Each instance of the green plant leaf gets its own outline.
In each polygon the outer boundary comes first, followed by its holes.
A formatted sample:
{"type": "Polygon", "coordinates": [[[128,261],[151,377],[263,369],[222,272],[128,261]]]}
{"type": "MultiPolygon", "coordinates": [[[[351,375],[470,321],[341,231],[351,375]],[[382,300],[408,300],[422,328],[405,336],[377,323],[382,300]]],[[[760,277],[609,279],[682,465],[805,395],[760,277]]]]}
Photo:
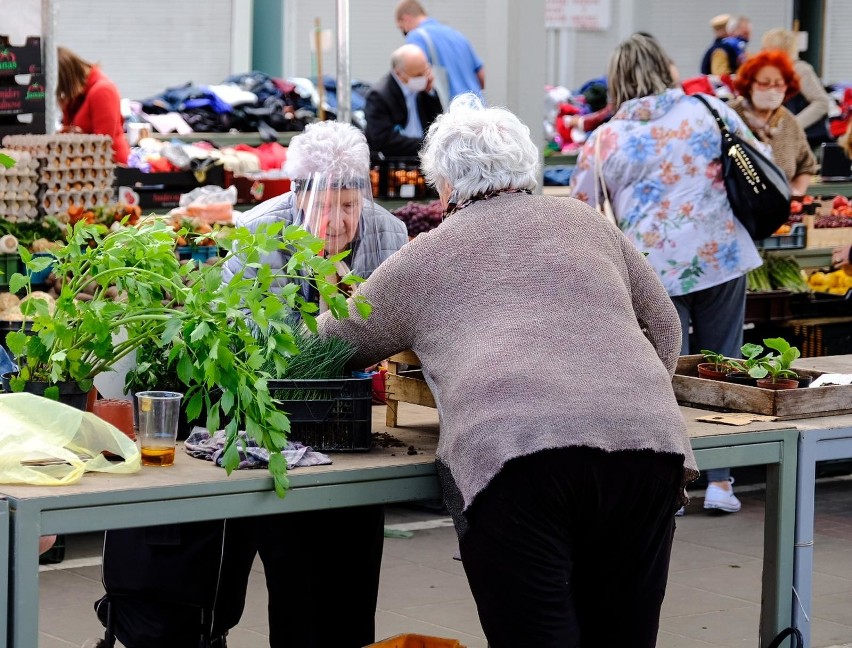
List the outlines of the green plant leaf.
{"type": "Polygon", "coordinates": [[[13,167],[16,163],[15,159],[3,153],[0,153],[0,165],[8,169],[13,167]]]}
{"type": "Polygon", "coordinates": [[[201,392],[196,392],[189,401],[186,406],[186,416],[189,421],[195,421],[200,415],[203,402],[203,396],[201,392]]]}
{"type": "Polygon", "coordinates": [[[354,303],[359,315],[364,319],[367,319],[371,313],[372,309],[372,305],[365,300],[359,299],[355,299],[354,303]]]}
{"type": "Polygon", "coordinates": [[[21,290],[29,284],[29,279],[25,276],[20,273],[14,273],[9,279],[9,292],[14,294],[21,290]]]}
{"type": "Polygon", "coordinates": [[[59,387],[55,385],[51,385],[45,389],[44,393],[44,397],[55,401],[59,401],[59,387]]]}

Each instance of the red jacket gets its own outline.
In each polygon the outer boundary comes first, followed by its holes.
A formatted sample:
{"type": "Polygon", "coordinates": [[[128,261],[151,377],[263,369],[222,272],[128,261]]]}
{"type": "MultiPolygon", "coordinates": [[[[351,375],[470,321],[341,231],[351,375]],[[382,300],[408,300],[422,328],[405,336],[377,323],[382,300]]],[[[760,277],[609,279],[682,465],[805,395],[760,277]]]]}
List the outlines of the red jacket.
{"type": "Polygon", "coordinates": [[[79,127],[84,133],[107,135],[111,136],[115,163],[126,164],[129,153],[129,147],[124,132],[123,119],[120,110],[120,96],[117,88],[101,71],[98,67],[92,67],[87,80],[84,92],[73,100],[63,111],[63,125],[79,127]]]}

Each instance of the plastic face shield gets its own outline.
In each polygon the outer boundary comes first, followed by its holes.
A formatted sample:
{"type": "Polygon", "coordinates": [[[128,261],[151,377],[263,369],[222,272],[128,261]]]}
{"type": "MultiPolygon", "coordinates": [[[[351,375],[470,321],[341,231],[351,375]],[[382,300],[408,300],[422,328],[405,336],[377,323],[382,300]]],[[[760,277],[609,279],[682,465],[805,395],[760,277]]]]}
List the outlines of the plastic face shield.
{"type": "Polygon", "coordinates": [[[317,173],[305,180],[300,180],[295,183],[297,205],[301,214],[302,224],[311,234],[325,241],[324,256],[334,256],[349,249],[350,254],[344,258],[338,273],[341,277],[347,269],[359,274],[364,271],[358,257],[376,258],[379,248],[379,236],[369,178],[347,179],[343,181],[327,174],[317,173]]]}

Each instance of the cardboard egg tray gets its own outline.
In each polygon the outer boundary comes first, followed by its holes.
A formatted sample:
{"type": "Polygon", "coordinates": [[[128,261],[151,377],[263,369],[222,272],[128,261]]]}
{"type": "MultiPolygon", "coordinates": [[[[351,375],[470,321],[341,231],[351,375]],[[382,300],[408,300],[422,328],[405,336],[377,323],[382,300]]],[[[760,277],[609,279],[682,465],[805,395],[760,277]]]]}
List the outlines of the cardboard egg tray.
{"type": "Polygon", "coordinates": [[[107,204],[112,201],[114,190],[114,169],[111,140],[108,136],[71,134],[49,135],[18,135],[5,137],[2,143],[9,148],[28,152],[30,156],[38,162],[36,204],[40,215],[63,213],[72,205],[90,207],[107,204]]]}
{"type": "Polygon", "coordinates": [[[0,217],[13,222],[29,221],[37,219],[38,213],[38,160],[28,152],[5,149],[0,149],[1,152],[16,160],[16,165],[8,169],[0,165],[0,217]]]}

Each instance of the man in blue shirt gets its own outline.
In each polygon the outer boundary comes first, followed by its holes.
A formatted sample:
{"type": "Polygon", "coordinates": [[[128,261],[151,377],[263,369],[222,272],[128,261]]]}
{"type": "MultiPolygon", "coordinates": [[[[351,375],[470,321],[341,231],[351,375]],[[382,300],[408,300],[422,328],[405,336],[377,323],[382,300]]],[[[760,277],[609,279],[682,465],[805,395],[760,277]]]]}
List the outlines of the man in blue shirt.
{"type": "Polygon", "coordinates": [[[481,98],[485,83],[484,67],[469,41],[459,32],[427,16],[423,6],[416,0],[402,0],[397,6],[395,15],[397,24],[406,37],[406,42],[418,46],[423,50],[432,66],[435,79],[434,86],[445,108],[453,97],[468,92],[472,92],[481,98]]]}
{"type": "Polygon", "coordinates": [[[432,73],[425,55],[419,47],[407,44],[397,49],[391,56],[392,71],[372,86],[366,98],[365,114],[366,118],[366,136],[372,156],[382,153],[386,157],[413,157],[417,155],[426,132],[433,121],[443,110],[437,95],[432,90],[432,73]]]}

